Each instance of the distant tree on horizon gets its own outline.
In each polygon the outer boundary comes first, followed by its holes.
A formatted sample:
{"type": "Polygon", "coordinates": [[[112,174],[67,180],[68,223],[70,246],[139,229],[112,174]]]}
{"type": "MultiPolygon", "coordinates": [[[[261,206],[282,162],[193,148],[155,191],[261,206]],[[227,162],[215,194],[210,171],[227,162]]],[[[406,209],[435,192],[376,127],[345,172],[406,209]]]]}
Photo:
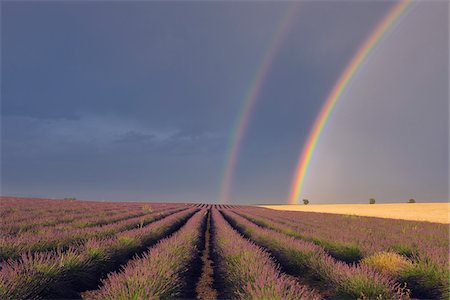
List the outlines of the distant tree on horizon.
{"type": "Polygon", "coordinates": [[[413,198],[412,198],[408,200],[408,203],[416,203],[416,200],[413,198]]]}
{"type": "Polygon", "coordinates": [[[309,200],[307,199],[303,199],[303,203],[304,205],[308,205],[309,204],[309,200]]]}
{"type": "Polygon", "coordinates": [[[370,198],[369,200],[369,204],[375,204],[376,200],[374,198],[370,198]]]}

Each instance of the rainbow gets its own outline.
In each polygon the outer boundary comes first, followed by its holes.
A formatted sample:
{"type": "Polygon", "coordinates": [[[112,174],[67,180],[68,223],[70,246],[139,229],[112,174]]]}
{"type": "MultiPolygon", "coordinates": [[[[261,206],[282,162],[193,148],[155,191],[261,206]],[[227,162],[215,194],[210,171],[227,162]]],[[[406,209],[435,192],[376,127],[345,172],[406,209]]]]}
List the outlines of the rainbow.
{"type": "Polygon", "coordinates": [[[375,47],[389,30],[400,18],[413,1],[407,0],[401,0],[392,7],[384,18],[377,25],[369,36],[360,47],[335,84],[316,118],[311,131],[299,157],[297,167],[294,174],[289,199],[289,204],[297,204],[301,195],[306,175],[307,175],[311,160],[316,148],[321,135],[334,109],[336,104],[341,97],[349,83],[367,59],[369,55],[375,47]]]}
{"type": "Polygon", "coordinates": [[[244,135],[247,129],[251,113],[255,105],[274,59],[280,48],[293,23],[297,11],[297,7],[300,1],[296,1],[292,6],[288,8],[286,14],[282,19],[277,28],[270,43],[268,48],[265,52],[249,88],[246,93],[234,123],[228,146],[228,150],[225,156],[224,170],[220,184],[219,198],[218,202],[222,204],[228,203],[232,179],[235,171],[238,156],[244,135]]]}

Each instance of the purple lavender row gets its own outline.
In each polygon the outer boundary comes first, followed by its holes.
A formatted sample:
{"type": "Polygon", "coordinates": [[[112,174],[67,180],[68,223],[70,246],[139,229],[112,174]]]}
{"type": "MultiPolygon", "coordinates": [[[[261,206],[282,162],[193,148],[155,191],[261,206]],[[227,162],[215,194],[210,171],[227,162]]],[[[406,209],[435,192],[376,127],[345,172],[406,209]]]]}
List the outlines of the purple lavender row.
{"type": "MultiPolygon", "coordinates": [[[[146,204],[126,206],[122,205],[100,204],[96,203],[96,205],[80,201],[80,204],[76,210],[68,210],[63,208],[67,205],[62,201],[52,201],[53,205],[62,208],[55,211],[50,209],[49,207],[45,208],[37,209],[31,212],[26,212],[21,209],[11,207],[11,202],[2,201],[1,204],[2,211],[10,210],[15,212],[0,219],[0,234],[15,234],[30,230],[38,231],[47,226],[52,226],[60,224],[64,226],[70,225],[79,228],[95,226],[110,223],[109,219],[114,218],[115,214],[119,218],[117,221],[126,214],[138,216],[153,210],[163,210],[182,205],[150,205],[146,204]]],[[[29,206],[33,207],[33,201],[28,201],[29,206]]]]}
{"type": "Polygon", "coordinates": [[[20,222],[38,222],[43,217],[53,219],[66,215],[76,214],[81,215],[92,212],[103,212],[124,211],[138,211],[147,207],[163,209],[175,205],[182,206],[182,204],[152,203],[151,204],[130,202],[125,203],[117,202],[111,202],[75,201],[40,199],[27,198],[0,197],[0,226],[20,222]]]}
{"type": "Polygon", "coordinates": [[[143,251],[148,247],[177,229],[198,210],[192,208],[171,215],[144,227],[130,230],[107,239],[89,239],[85,245],[78,248],[69,248],[66,252],[56,251],[23,254],[19,260],[10,260],[0,264],[0,299],[26,299],[49,298],[74,298],[79,297],[78,292],[94,288],[102,275],[117,268],[135,254],[143,251]]]}
{"type": "Polygon", "coordinates": [[[342,262],[337,261],[331,257],[320,247],[310,242],[304,241],[290,237],[276,231],[260,227],[244,218],[231,211],[223,210],[222,212],[229,222],[245,235],[260,245],[270,250],[282,265],[285,270],[291,273],[307,279],[320,279],[324,284],[328,283],[332,285],[333,293],[335,297],[350,297],[354,298],[365,297],[371,299],[381,298],[384,299],[391,299],[401,297],[403,292],[395,282],[387,276],[379,273],[364,265],[348,265],[342,262]]]}
{"type": "MultiPolygon", "coordinates": [[[[444,248],[431,232],[437,231],[428,231],[430,226],[444,227],[447,225],[430,223],[422,224],[418,222],[398,221],[406,223],[400,234],[395,226],[399,222],[392,220],[381,220],[382,224],[386,223],[392,225],[390,230],[386,228],[380,228],[384,233],[382,238],[376,233],[370,234],[362,233],[369,225],[350,226],[351,232],[347,228],[337,232],[331,225],[322,230],[301,228],[294,226],[302,220],[285,219],[279,214],[275,217],[271,217],[271,212],[259,209],[249,209],[235,212],[258,225],[298,238],[309,241],[321,246],[334,258],[360,260],[362,257],[361,263],[393,278],[398,282],[405,283],[412,293],[413,297],[434,299],[441,298],[449,298],[449,288],[450,276],[448,239],[444,248]],[[423,226],[422,230],[416,229],[418,237],[405,229],[412,225],[417,226],[423,226]],[[342,235],[346,235],[353,239],[353,244],[343,242],[342,235]],[[416,249],[411,253],[405,253],[406,249],[416,249]]],[[[336,228],[341,228],[343,221],[333,216],[336,228]]]]}
{"type": "Polygon", "coordinates": [[[338,250],[346,247],[353,250],[356,259],[359,251],[360,258],[382,251],[391,251],[408,257],[417,256],[426,260],[430,260],[447,269],[449,261],[449,226],[445,224],[376,218],[368,217],[349,216],[332,214],[301,212],[277,211],[259,208],[251,208],[239,211],[250,213],[253,217],[257,216],[268,220],[269,225],[275,223],[284,225],[285,229],[304,238],[315,241],[324,246],[329,246],[338,250]]]}
{"type": "Polygon", "coordinates": [[[160,241],[140,258],[130,261],[122,271],[109,274],[107,278],[102,281],[102,287],[99,289],[82,294],[84,299],[154,299],[180,297],[185,283],[185,275],[191,267],[191,264],[198,255],[197,245],[200,238],[207,211],[203,209],[195,215],[178,231],[170,237],[160,241]]]}
{"type": "MultiPolygon", "coordinates": [[[[15,215],[11,215],[0,220],[0,232],[3,234],[14,234],[18,233],[39,227],[56,225],[56,224],[73,222],[81,218],[86,217],[90,217],[98,214],[98,211],[88,213],[84,210],[78,210],[80,211],[68,212],[55,212],[51,213],[43,211],[37,219],[35,214],[25,214],[21,212],[17,212],[15,215]]],[[[116,213],[126,212],[121,209],[115,210],[102,210],[102,213],[106,216],[116,213]]]]}
{"type": "Polygon", "coordinates": [[[196,204],[191,204],[195,207],[200,208],[210,209],[212,208],[221,209],[228,209],[237,208],[241,206],[234,205],[230,205],[212,204],[198,203],[196,204]]]}
{"type": "Polygon", "coordinates": [[[334,258],[348,263],[359,262],[363,257],[363,253],[359,246],[352,243],[346,243],[338,242],[335,240],[328,240],[324,239],[319,235],[304,234],[303,232],[298,230],[294,225],[280,218],[274,217],[269,214],[262,213],[258,210],[232,210],[237,214],[258,225],[265,228],[271,229],[296,238],[311,242],[323,248],[328,254],[334,258]]]}
{"type": "Polygon", "coordinates": [[[0,233],[6,235],[13,236],[22,234],[26,232],[39,233],[47,227],[81,228],[98,226],[146,214],[143,210],[127,210],[122,209],[115,211],[98,211],[90,213],[82,212],[82,211],[75,213],[61,215],[61,213],[58,213],[53,216],[45,214],[43,214],[37,219],[28,219],[24,221],[10,220],[2,220],[0,227],[0,233]]]}
{"type": "Polygon", "coordinates": [[[245,239],[234,230],[231,227],[217,210],[213,208],[212,213],[215,252],[219,260],[219,270],[223,275],[225,282],[225,286],[229,287],[228,297],[240,299],[321,299],[320,295],[316,292],[300,284],[292,278],[280,272],[279,268],[271,259],[268,253],[253,243],[245,239]]]}
{"type": "MultiPolygon", "coordinates": [[[[123,211],[122,213],[109,216],[105,216],[102,211],[98,211],[97,214],[88,218],[84,217],[80,218],[74,222],[59,224],[52,227],[52,229],[69,230],[76,229],[80,229],[88,227],[92,227],[106,225],[118,222],[129,219],[141,217],[145,217],[147,215],[155,214],[159,213],[173,209],[177,209],[181,208],[179,204],[171,206],[157,207],[153,209],[148,206],[144,206],[138,209],[136,208],[133,210],[123,211]]],[[[45,228],[36,228],[38,229],[45,230],[45,228]]],[[[33,232],[36,230],[32,230],[33,232]]]]}
{"type": "Polygon", "coordinates": [[[31,232],[27,232],[17,236],[0,236],[0,260],[17,259],[22,253],[29,252],[38,252],[54,250],[59,248],[63,250],[74,245],[79,245],[91,238],[106,238],[112,236],[117,233],[123,231],[144,226],[150,223],[163,218],[178,211],[183,210],[182,207],[162,212],[152,213],[142,216],[123,220],[118,222],[96,227],[77,229],[68,229],[51,227],[47,228],[38,234],[31,232]]]}
{"type": "Polygon", "coordinates": [[[83,211],[120,209],[120,208],[124,209],[132,207],[136,207],[139,206],[135,204],[129,205],[124,205],[124,203],[114,203],[110,202],[106,203],[102,202],[80,201],[53,200],[47,199],[19,198],[13,197],[0,197],[0,204],[1,208],[0,215],[2,219],[23,217],[26,218],[30,218],[44,214],[58,214],[73,213],[83,211]]]}

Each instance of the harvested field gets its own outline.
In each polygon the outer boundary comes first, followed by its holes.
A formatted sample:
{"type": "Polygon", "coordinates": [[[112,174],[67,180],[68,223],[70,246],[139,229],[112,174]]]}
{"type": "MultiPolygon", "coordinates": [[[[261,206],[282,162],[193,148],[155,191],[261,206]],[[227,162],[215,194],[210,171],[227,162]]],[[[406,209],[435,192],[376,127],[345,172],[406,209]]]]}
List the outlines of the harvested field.
{"type": "Polygon", "coordinates": [[[378,204],[332,204],[288,205],[262,205],[261,207],[277,210],[294,211],[315,212],[326,213],[352,215],[376,217],[381,218],[386,218],[419,221],[424,221],[450,224],[450,203],[442,202],[440,203],[400,203],[378,204]]]}

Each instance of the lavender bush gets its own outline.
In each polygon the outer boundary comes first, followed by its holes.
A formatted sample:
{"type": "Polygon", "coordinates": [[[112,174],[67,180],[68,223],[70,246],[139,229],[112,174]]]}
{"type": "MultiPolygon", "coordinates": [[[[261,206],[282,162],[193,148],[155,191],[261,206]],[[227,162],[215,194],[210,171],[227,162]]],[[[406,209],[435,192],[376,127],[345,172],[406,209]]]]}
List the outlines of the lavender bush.
{"type": "Polygon", "coordinates": [[[216,209],[213,209],[212,216],[214,235],[214,241],[216,254],[219,258],[219,267],[230,289],[233,297],[240,299],[321,299],[320,295],[316,292],[300,284],[290,277],[280,272],[278,267],[271,259],[268,253],[259,247],[245,239],[234,230],[230,226],[216,209]]]}
{"type": "Polygon", "coordinates": [[[22,253],[31,252],[31,253],[61,249],[65,249],[71,246],[83,244],[87,240],[91,238],[103,238],[110,237],[120,232],[144,226],[184,209],[182,208],[175,208],[166,210],[162,212],[158,211],[148,214],[136,217],[126,219],[101,226],[80,228],[49,227],[37,233],[33,232],[28,232],[18,235],[4,235],[0,236],[0,260],[13,259],[17,259],[22,253]]]}
{"type": "Polygon", "coordinates": [[[430,298],[449,298],[449,284],[450,280],[449,257],[448,225],[434,223],[384,219],[364,217],[314,213],[280,212],[257,208],[249,208],[235,211],[235,212],[258,225],[301,239],[312,242],[323,247],[333,257],[347,262],[358,261],[359,256],[369,258],[383,252],[391,252],[400,254],[413,262],[408,267],[394,274],[389,274],[399,282],[406,283],[411,292],[413,297],[430,298]]]}
{"type": "Polygon", "coordinates": [[[66,252],[54,251],[42,253],[24,253],[19,260],[9,260],[0,264],[0,299],[25,299],[49,296],[61,298],[60,292],[71,295],[85,287],[86,281],[95,282],[102,273],[108,271],[118,263],[122,263],[137,252],[143,250],[179,227],[183,222],[194,214],[197,209],[189,209],[171,215],[142,228],[134,229],[106,240],[92,239],[87,243],[87,247],[71,248],[66,252]]]}
{"type": "Polygon", "coordinates": [[[348,296],[357,298],[361,296],[371,298],[393,299],[397,297],[398,285],[387,276],[374,272],[370,269],[364,266],[354,265],[350,266],[344,263],[337,261],[328,255],[321,247],[309,242],[296,239],[275,231],[258,226],[233,212],[224,210],[223,213],[229,221],[247,236],[259,244],[269,249],[282,264],[286,266],[292,272],[307,271],[318,279],[332,284],[337,296],[342,297],[348,296]]]}
{"type": "Polygon", "coordinates": [[[135,259],[129,262],[121,272],[108,275],[107,279],[102,281],[103,285],[100,289],[82,294],[84,299],[146,299],[173,298],[179,296],[184,284],[184,275],[189,269],[191,263],[198,255],[197,246],[201,234],[202,224],[204,223],[206,215],[206,210],[202,210],[195,215],[178,231],[172,236],[159,242],[140,258],[135,259]]]}
{"type": "Polygon", "coordinates": [[[367,217],[320,213],[302,212],[278,211],[260,208],[248,207],[235,212],[262,219],[277,230],[281,229],[288,234],[292,234],[324,244],[348,246],[359,249],[363,257],[382,251],[392,251],[408,257],[415,256],[430,260],[447,268],[449,260],[449,241],[450,227],[446,224],[367,217]]]}

